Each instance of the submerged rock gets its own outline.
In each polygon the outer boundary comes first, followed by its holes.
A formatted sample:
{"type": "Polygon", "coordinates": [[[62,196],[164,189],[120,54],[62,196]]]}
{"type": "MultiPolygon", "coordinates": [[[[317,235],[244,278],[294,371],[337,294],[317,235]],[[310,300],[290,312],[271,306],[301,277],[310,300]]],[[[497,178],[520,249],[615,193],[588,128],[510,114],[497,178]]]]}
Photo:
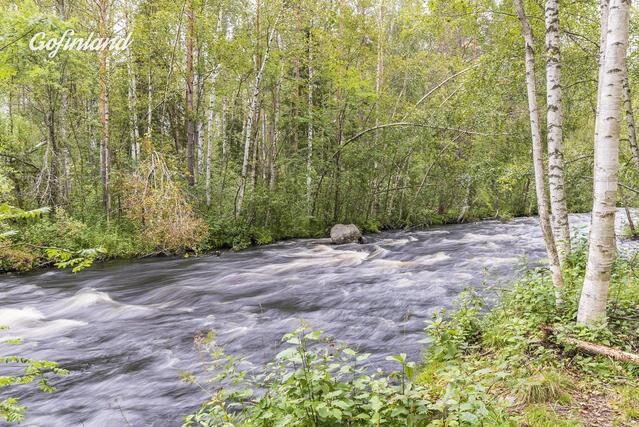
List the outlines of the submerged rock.
{"type": "Polygon", "coordinates": [[[363,238],[361,232],[356,225],[352,224],[335,224],[331,229],[330,234],[331,240],[333,244],[342,244],[358,242],[361,243],[363,242],[363,238]]]}

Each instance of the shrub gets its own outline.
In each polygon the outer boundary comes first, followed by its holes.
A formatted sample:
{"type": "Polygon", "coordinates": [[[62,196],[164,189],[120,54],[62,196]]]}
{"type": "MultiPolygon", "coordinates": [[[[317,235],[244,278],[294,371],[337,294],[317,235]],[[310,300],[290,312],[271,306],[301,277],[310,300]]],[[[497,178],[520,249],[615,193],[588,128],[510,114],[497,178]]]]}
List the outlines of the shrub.
{"type": "Polygon", "coordinates": [[[140,166],[138,171],[128,177],[124,182],[125,191],[124,208],[127,217],[139,224],[142,232],[142,238],[158,249],[165,252],[180,252],[186,250],[198,250],[206,235],[206,224],[196,216],[186,197],[177,184],[171,179],[171,174],[162,157],[159,153],[153,152],[140,166]]]}
{"type": "MultiPolygon", "coordinates": [[[[439,394],[430,385],[416,382],[416,366],[400,354],[388,358],[401,366],[401,371],[386,375],[380,371],[369,373],[363,364],[369,355],[360,354],[348,347],[324,338],[319,331],[310,331],[304,326],[284,336],[283,340],[287,345],[265,369],[263,373],[252,376],[238,369],[238,360],[226,355],[211,342],[211,335],[205,341],[213,362],[209,370],[215,373],[206,383],[213,383],[218,386],[198,412],[186,417],[184,426],[248,426],[255,427],[288,426],[398,426],[445,425],[472,426],[497,415],[490,405],[491,400],[477,376],[466,377],[457,372],[449,371],[446,379],[448,386],[439,394]]],[[[183,376],[190,382],[199,381],[191,374],[183,376]]]]}

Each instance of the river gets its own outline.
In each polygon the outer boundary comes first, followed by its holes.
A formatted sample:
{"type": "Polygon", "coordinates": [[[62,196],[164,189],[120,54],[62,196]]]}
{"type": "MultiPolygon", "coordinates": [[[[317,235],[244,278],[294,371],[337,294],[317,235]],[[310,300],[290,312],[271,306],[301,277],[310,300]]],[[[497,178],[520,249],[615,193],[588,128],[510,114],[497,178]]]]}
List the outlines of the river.
{"type": "MultiPolygon", "coordinates": [[[[183,259],[159,258],[127,262],[99,264],[76,275],[63,270],[0,278],[0,323],[11,328],[4,336],[21,336],[25,343],[18,348],[23,356],[57,361],[72,372],[68,377],[54,381],[57,391],[49,395],[33,391],[34,385],[17,389],[28,409],[25,425],[54,426],[179,426],[182,416],[195,409],[207,396],[196,387],[179,380],[181,371],[196,371],[201,365],[192,340],[196,333],[214,329],[226,352],[244,356],[255,365],[270,360],[279,349],[281,336],[295,328],[302,319],[362,351],[371,353],[370,367],[387,367],[386,356],[403,352],[412,360],[419,360],[425,323],[439,308],[452,306],[456,296],[465,288],[472,287],[487,295],[495,295],[494,287],[503,286],[521,265],[544,258],[543,244],[536,218],[519,218],[508,222],[492,221],[439,227],[424,231],[379,233],[368,237],[366,244],[331,246],[327,239],[291,241],[222,255],[183,259]]],[[[571,215],[572,229],[583,230],[589,215],[571,215]]],[[[17,351],[0,345],[0,352],[17,351]]]]}

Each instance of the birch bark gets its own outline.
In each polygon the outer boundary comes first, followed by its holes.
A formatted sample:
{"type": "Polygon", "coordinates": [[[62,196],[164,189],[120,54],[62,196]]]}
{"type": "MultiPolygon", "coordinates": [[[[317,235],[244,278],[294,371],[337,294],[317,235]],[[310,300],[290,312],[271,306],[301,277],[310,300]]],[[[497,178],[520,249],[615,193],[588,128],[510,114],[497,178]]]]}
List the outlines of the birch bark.
{"type": "Polygon", "coordinates": [[[569,225],[565,191],[563,139],[562,128],[562,95],[560,62],[559,11],[558,0],[547,0],[545,10],[546,42],[546,68],[547,90],[547,127],[548,165],[551,215],[551,221],[560,263],[562,263],[571,250],[569,225]]]}
{"type": "Polygon", "coordinates": [[[522,0],[514,0],[515,9],[521,24],[525,45],[525,58],[526,80],[529,112],[532,140],[532,151],[539,220],[550,265],[553,284],[555,285],[557,302],[561,303],[561,291],[563,284],[559,260],[551,225],[548,204],[543,159],[542,141],[537,100],[534,55],[534,42],[530,26],[522,5],[522,0]]]}
{"type": "Polygon", "coordinates": [[[194,30],[194,15],[193,0],[187,0],[187,8],[186,12],[187,20],[186,51],[186,119],[187,153],[187,160],[188,174],[187,179],[190,186],[195,185],[195,135],[194,112],[193,89],[193,74],[194,30]]]}
{"type": "Polygon", "coordinates": [[[314,134],[313,111],[313,96],[314,74],[312,50],[312,24],[308,31],[308,62],[307,66],[308,78],[308,100],[308,118],[307,141],[307,153],[306,176],[306,188],[307,212],[310,216],[311,206],[312,180],[312,161],[314,134]]]}
{"type": "Polygon", "coordinates": [[[611,0],[609,6],[606,42],[603,64],[604,71],[599,86],[600,94],[596,127],[598,132],[595,144],[595,160],[593,190],[593,204],[587,267],[578,310],[577,323],[589,325],[606,320],[606,307],[612,264],[615,257],[615,232],[614,228],[618,182],[619,156],[619,139],[621,116],[621,99],[625,74],[628,38],[630,0],[611,0]]]}

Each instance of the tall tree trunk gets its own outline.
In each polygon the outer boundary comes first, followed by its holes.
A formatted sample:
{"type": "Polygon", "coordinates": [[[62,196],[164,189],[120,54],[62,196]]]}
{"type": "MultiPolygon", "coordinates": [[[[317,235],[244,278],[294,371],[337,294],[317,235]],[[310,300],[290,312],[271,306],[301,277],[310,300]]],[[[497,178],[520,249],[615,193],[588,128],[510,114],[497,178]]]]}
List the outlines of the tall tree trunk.
{"type": "MultiPolygon", "coordinates": [[[[109,172],[110,167],[109,152],[109,93],[108,70],[108,61],[109,49],[101,49],[99,55],[99,83],[100,87],[99,104],[99,111],[101,126],[100,153],[100,173],[102,185],[103,206],[108,222],[110,221],[110,214],[111,198],[109,184],[109,172]]],[[[109,35],[108,27],[109,13],[109,0],[99,0],[100,15],[99,18],[99,33],[101,38],[107,38],[109,35]]]]}
{"type": "Polygon", "coordinates": [[[571,251],[570,234],[566,201],[564,173],[564,161],[562,123],[562,91],[560,73],[560,48],[559,25],[559,11],[558,0],[547,0],[545,11],[546,37],[546,68],[547,90],[547,130],[549,183],[552,227],[561,264],[571,251]]]}
{"type": "Polygon", "coordinates": [[[227,98],[222,96],[222,114],[220,128],[222,147],[222,157],[224,162],[226,163],[228,156],[228,141],[226,137],[227,103],[227,98]]]}
{"type": "MultiPolygon", "coordinates": [[[[384,39],[385,35],[384,28],[384,9],[383,0],[379,0],[377,19],[378,29],[377,60],[376,66],[375,87],[376,104],[375,105],[375,126],[379,126],[380,120],[380,107],[382,87],[384,67],[384,39]]],[[[382,183],[377,178],[379,174],[379,164],[376,159],[373,164],[374,173],[373,176],[375,190],[372,197],[370,214],[374,216],[378,214],[380,206],[380,196],[382,192],[377,190],[381,189],[382,183]]],[[[374,145],[377,146],[380,132],[376,131],[374,135],[374,145]]],[[[388,200],[386,200],[386,206],[388,209],[388,200]]],[[[388,198],[388,192],[385,197],[388,198]]]]}
{"type": "Polygon", "coordinates": [[[590,325],[596,322],[606,320],[606,312],[607,298],[612,266],[616,251],[614,229],[618,180],[619,157],[618,156],[621,115],[621,101],[626,65],[626,57],[628,41],[630,0],[611,0],[608,15],[608,33],[606,40],[603,80],[598,81],[601,92],[598,109],[597,126],[598,133],[595,145],[595,161],[593,187],[593,204],[587,267],[578,310],[577,319],[578,323],[590,325]]]}
{"type": "Polygon", "coordinates": [[[308,55],[307,59],[308,63],[307,65],[308,81],[307,87],[308,97],[308,110],[307,147],[306,182],[306,190],[307,212],[310,216],[311,205],[312,183],[312,163],[314,134],[313,109],[313,98],[314,72],[312,50],[312,25],[310,25],[308,31],[307,43],[308,55]]]}
{"type": "Polygon", "coordinates": [[[561,302],[561,292],[563,285],[560,264],[550,221],[545,179],[542,142],[537,99],[534,56],[534,41],[528,20],[523,9],[522,0],[514,0],[516,12],[521,24],[525,45],[525,57],[526,79],[529,112],[532,140],[532,151],[538,211],[540,225],[544,239],[547,253],[549,259],[553,283],[556,289],[557,303],[561,302]]]}
{"type": "Polygon", "coordinates": [[[207,137],[205,173],[205,188],[206,202],[207,206],[211,206],[211,175],[212,161],[213,139],[214,132],[213,128],[214,124],[214,111],[215,91],[213,87],[211,88],[207,118],[207,137]]]}
{"type": "Polygon", "coordinates": [[[251,151],[253,132],[253,127],[261,89],[260,88],[263,75],[269,57],[272,41],[275,34],[275,25],[271,30],[268,39],[265,52],[261,64],[255,77],[254,85],[252,95],[250,99],[246,122],[245,136],[244,153],[240,180],[240,184],[236,198],[235,213],[236,219],[241,214],[246,184],[247,175],[251,151]]]}
{"type": "Polygon", "coordinates": [[[130,51],[127,62],[127,70],[129,79],[128,92],[128,97],[129,120],[131,143],[131,158],[136,165],[139,160],[140,154],[139,133],[137,111],[137,82],[135,73],[132,66],[132,55],[130,51]]]}
{"type": "Polygon", "coordinates": [[[153,109],[152,105],[153,99],[153,91],[152,78],[151,65],[149,61],[148,79],[147,94],[147,125],[146,136],[147,140],[151,141],[152,129],[152,117],[153,109]]]}
{"type": "Polygon", "coordinates": [[[187,144],[187,160],[188,174],[187,179],[190,186],[195,185],[195,135],[194,116],[193,93],[193,62],[194,16],[193,0],[187,0],[186,14],[187,18],[186,49],[186,120],[185,124],[186,128],[187,144]]]}
{"type": "MultiPolygon", "coordinates": [[[[609,5],[610,0],[600,0],[599,4],[600,10],[600,43],[598,63],[598,82],[601,83],[604,77],[605,63],[606,45],[608,29],[609,5]]],[[[598,121],[599,109],[601,105],[601,98],[602,88],[601,84],[598,84],[597,91],[597,105],[595,115],[595,125],[594,150],[597,151],[597,147],[596,140],[597,142],[599,119],[598,121]]],[[[594,177],[594,170],[593,175],[594,177]]]]}
{"type": "MultiPolygon", "coordinates": [[[[130,150],[131,158],[134,164],[138,164],[140,154],[138,121],[137,112],[137,81],[135,72],[133,68],[133,53],[130,47],[127,50],[127,72],[129,81],[127,94],[129,121],[131,143],[130,150]]],[[[127,0],[125,8],[125,25],[126,31],[130,32],[134,31],[130,17],[133,12],[133,8],[130,1],[131,0],[127,0]]]]}

